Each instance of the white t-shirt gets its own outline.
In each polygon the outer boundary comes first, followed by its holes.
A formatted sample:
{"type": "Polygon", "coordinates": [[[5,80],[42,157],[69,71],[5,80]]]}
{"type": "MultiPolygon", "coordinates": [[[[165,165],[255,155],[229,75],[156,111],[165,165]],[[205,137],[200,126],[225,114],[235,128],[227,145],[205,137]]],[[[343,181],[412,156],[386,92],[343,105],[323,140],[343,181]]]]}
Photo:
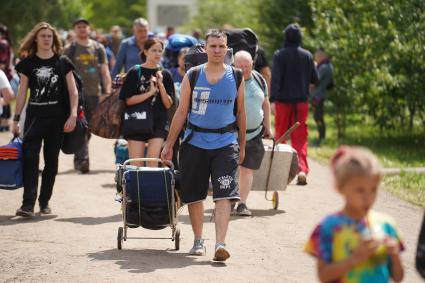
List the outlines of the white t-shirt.
{"type": "MultiPolygon", "coordinates": [[[[8,79],[7,78],[5,74],[1,69],[0,72],[0,94],[3,89],[8,88],[11,90],[12,90],[11,86],[8,79]]],[[[3,110],[2,104],[0,99],[0,115],[2,114],[3,110]]]]}

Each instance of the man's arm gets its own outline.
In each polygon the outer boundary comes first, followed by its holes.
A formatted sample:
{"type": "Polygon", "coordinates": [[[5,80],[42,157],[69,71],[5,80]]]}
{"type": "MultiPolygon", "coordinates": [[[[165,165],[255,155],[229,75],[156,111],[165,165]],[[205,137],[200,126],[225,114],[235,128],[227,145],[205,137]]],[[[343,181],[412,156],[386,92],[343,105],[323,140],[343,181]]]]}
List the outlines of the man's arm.
{"type": "Polygon", "coordinates": [[[238,136],[240,151],[240,156],[239,165],[243,162],[245,155],[246,133],[246,116],[244,104],[244,81],[243,79],[239,87],[237,97],[237,115],[236,120],[237,118],[238,132],[238,136]]]}
{"type": "MultiPolygon", "coordinates": [[[[20,82],[18,92],[16,99],[15,112],[15,117],[19,117],[21,113],[26,101],[26,97],[28,86],[28,77],[20,72],[20,82]]],[[[20,134],[19,123],[19,119],[14,119],[12,129],[12,133],[16,135],[20,134]]]]}
{"type": "Polygon", "coordinates": [[[108,65],[106,64],[102,64],[101,67],[101,73],[102,79],[103,89],[106,94],[110,94],[111,92],[111,78],[108,65]]]}
{"type": "Polygon", "coordinates": [[[191,97],[191,92],[189,80],[187,75],[185,75],[182,82],[181,87],[180,99],[178,107],[176,111],[172,120],[168,136],[161,154],[161,160],[172,160],[173,152],[173,147],[180,133],[188,114],[191,97]]]}
{"type": "Polygon", "coordinates": [[[127,50],[127,45],[128,45],[127,41],[123,41],[120,45],[118,53],[116,57],[116,62],[113,69],[111,73],[112,75],[112,77],[114,77],[121,72],[122,67],[123,67],[127,50]]]}

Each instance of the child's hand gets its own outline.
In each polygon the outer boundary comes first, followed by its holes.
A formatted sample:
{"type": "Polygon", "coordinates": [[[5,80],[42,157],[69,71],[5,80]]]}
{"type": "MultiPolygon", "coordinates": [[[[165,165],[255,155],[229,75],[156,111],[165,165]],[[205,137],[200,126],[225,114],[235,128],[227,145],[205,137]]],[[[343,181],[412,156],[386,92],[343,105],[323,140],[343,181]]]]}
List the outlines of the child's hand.
{"type": "Polygon", "coordinates": [[[373,239],[370,239],[366,240],[362,240],[360,244],[355,250],[353,254],[353,258],[355,259],[356,264],[366,261],[374,252],[377,248],[379,244],[379,242],[373,239]]]}
{"type": "Polygon", "coordinates": [[[389,256],[395,256],[399,254],[400,253],[400,249],[399,244],[397,240],[391,237],[386,237],[384,240],[384,244],[386,248],[387,252],[389,256]]]}

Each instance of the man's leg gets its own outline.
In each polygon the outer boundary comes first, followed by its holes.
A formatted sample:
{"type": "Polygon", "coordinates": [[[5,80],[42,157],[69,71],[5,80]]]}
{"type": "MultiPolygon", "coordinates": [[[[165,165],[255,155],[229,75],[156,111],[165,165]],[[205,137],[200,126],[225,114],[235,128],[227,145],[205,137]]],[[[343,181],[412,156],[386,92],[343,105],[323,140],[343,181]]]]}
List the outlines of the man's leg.
{"type": "Polygon", "coordinates": [[[39,198],[40,212],[44,214],[48,214],[51,213],[50,209],[48,206],[52,193],[58,169],[58,158],[63,137],[63,121],[49,121],[50,129],[48,133],[47,132],[44,141],[43,152],[44,156],[45,164],[42,175],[42,179],[39,198]]]}
{"type": "Polygon", "coordinates": [[[181,185],[180,194],[182,201],[188,205],[189,214],[194,235],[194,243],[192,248],[188,253],[192,255],[205,255],[205,249],[202,237],[203,227],[203,220],[204,212],[203,201],[207,196],[210,172],[209,165],[208,151],[189,144],[185,142],[182,144],[180,149],[179,160],[181,174],[180,185],[181,185]]]}
{"type": "Polygon", "coordinates": [[[315,102],[313,105],[314,120],[315,120],[317,127],[319,135],[318,141],[317,145],[320,145],[320,143],[325,137],[325,130],[324,111],[324,101],[322,100],[318,101],[320,102],[315,102]]]}
{"type": "Polygon", "coordinates": [[[228,228],[230,217],[231,204],[229,200],[225,199],[223,200],[219,200],[215,202],[215,220],[216,238],[216,242],[219,243],[225,243],[225,240],[228,228]]]}
{"type": "Polygon", "coordinates": [[[230,255],[225,246],[225,240],[228,228],[230,217],[231,205],[230,201],[240,200],[239,189],[236,180],[236,173],[238,168],[239,154],[239,145],[233,144],[221,149],[214,150],[211,159],[211,176],[213,187],[213,198],[215,202],[215,217],[216,239],[216,243],[214,260],[219,261],[225,261],[230,255]]]}
{"type": "Polygon", "coordinates": [[[299,184],[304,185],[306,184],[306,175],[308,174],[309,170],[307,158],[308,132],[306,121],[307,121],[308,111],[308,103],[307,102],[303,103],[296,103],[297,111],[297,119],[300,123],[300,126],[293,132],[291,136],[292,144],[293,148],[297,151],[299,160],[300,173],[298,177],[299,184]]]}
{"type": "Polygon", "coordinates": [[[242,166],[239,166],[239,179],[240,199],[240,203],[246,203],[253,181],[253,170],[242,166]]]}
{"type": "Polygon", "coordinates": [[[190,217],[192,228],[194,235],[195,240],[199,240],[202,238],[203,226],[203,222],[204,210],[203,201],[199,201],[199,202],[188,204],[188,209],[190,217]]]}

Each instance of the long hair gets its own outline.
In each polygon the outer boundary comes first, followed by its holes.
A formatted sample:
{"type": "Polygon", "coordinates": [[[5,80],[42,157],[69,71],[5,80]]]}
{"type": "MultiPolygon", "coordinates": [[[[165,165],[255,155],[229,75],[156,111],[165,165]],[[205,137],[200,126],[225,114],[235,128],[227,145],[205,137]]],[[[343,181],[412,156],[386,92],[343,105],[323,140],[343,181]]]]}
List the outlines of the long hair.
{"type": "Polygon", "coordinates": [[[32,30],[28,33],[22,41],[19,50],[19,54],[26,54],[29,56],[34,55],[37,51],[37,42],[35,41],[39,32],[43,29],[48,29],[52,31],[53,35],[53,42],[52,51],[56,54],[61,54],[63,50],[62,43],[56,30],[56,29],[46,22],[41,22],[36,24],[32,30]]]}

